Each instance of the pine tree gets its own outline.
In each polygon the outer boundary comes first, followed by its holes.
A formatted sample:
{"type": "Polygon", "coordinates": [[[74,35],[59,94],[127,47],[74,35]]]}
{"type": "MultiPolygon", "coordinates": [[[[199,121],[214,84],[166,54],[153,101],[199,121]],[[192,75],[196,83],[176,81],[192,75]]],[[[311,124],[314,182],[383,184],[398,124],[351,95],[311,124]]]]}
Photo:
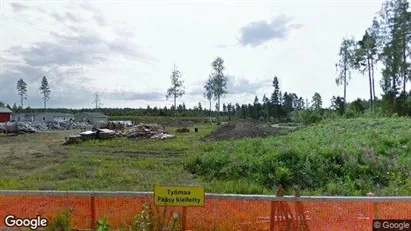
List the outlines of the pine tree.
{"type": "Polygon", "coordinates": [[[313,97],[312,100],[312,108],[315,110],[320,110],[322,107],[322,99],[320,94],[316,92],[313,97]]]}
{"type": "Polygon", "coordinates": [[[44,76],[41,82],[41,86],[39,88],[40,91],[43,96],[44,105],[44,109],[46,109],[46,103],[50,98],[50,93],[51,93],[48,81],[46,77],[44,76]]]}
{"type": "Polygon", "coordinates": [[[273,109],[273,116],[278,119],[281,106],[281,98],[282,98],[280,89],[278,77],[276,75],[273,80],[272,85],[274,87],[274,91],[271,96],[271,102],[273,109]]]}
{"type": "Polygon", "coordinates": [[[23,108],[23,103],[24,99],[27,99],[27,84],[22,80],[24,79],[20,79],[17,83],[17,88],[19,96],[20,94],[21,100],[21,108],[23,108]]]}
{"type": "Polygon", "coordinates": [[[354,66],[355,56],[355,43],[353,39],[346,39],[346,38],[342,41],[339,53],[340,59],[339,61],[336,65],[336,69],[338,73],[338,77],[336,79],[336,83],[339,87],[339,85],[343,85],[344,89],[344,99],[346,99],[346,90],[348,83],[351,78],[351,68],[352,70],[354,66]]]}

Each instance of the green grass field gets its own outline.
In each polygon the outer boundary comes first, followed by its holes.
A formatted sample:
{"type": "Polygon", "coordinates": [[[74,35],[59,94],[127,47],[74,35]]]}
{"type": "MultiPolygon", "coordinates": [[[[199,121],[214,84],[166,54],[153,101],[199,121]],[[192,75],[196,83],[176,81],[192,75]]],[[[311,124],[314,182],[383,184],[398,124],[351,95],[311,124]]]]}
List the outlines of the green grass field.
{"type": "Polygon", "coordinates": [[[125,139],[90,141],[75,145],[63,146],[64,137],[72,132],[26,134],[13,137],[0,137],[0,189],[63,190],[104,190],[127,191],[151,191],[154,184],[204,184],[207,192],[226,193],[272,194],[278,184],[283,184],[290,194],[293,187],[300,187],[304,195],[364,195],[371,190],[379,195],[410,195],[411,188],[411,120],[404,118],[357,118],[355,119],[340,119],[303,128],[284,136],[261,139],[209,142],[201,142],[200,139],[217,128],[216,125],[205,124],[199,125],[199,133],[177,134],[176,139],[162,140],[141,140],[137,141],[125,139]]]}

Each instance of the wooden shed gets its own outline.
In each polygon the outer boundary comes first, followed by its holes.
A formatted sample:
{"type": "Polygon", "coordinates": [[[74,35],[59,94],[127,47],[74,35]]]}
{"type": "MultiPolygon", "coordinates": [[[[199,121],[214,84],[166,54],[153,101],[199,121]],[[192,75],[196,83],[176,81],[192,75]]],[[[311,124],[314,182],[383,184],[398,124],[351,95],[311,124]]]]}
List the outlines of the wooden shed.
{"type": "Polygon", "coordinates": [[[9,109],[5,107],[0,107],[0,122],[6,122],[10,121],[12,111],[9,109]]]}

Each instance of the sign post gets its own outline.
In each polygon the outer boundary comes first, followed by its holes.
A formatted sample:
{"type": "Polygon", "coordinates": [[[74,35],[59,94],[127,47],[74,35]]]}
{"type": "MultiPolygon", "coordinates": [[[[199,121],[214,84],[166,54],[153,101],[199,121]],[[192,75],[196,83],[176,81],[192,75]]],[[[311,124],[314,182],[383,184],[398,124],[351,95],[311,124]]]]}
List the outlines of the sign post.
{"type": "Polygon", "coordinates": [[[154,186],[154,205],[157,206],[182,207],[183,211],[182,212],[182,226],[183,230],[186,230],[186,215],[187,207],[204,207],[205,201],[205,193],[204,186],[154,186]]]}

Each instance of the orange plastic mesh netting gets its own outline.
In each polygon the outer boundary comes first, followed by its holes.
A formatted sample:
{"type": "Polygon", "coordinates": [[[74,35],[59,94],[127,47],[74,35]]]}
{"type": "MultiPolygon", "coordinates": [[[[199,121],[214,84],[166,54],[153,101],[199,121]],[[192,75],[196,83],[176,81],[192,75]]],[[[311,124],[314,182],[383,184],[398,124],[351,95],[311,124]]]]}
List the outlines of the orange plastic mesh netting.
{"type": "MultiPolygon", "coordinates": [[[[328,230],[367,231],[371,230],[371,219],[411,219],[411,200],[391,201],[379,201],[331,200],[312,200],[301,198],[297,201],[289,200],[280,201],[271,199],[228,199],[207,197],[205,207],[187,207],[186,212],[186,230],[306,230],[315,231],[328,230]]],[[[38,215],[50,219],[66,209],[70,209],[75,229],[91,229],[96,221],[107,217],[112,228],[126,227],[132,223],[134,217],[142,210],[145,203],[153,204],[152,196],[141,196],[137,197],[116,195],[104,196],[69,196],[31,195],[0,195],[0,217],[3,218],[10,214],[23,218],[29,218],[38,215]]],[[[169,207],[168,215],[174,212],[182,213],[182,207],[169,207]]],[[[4,219],[0,219],[0,227],[5,227],[4,219]]]]}

